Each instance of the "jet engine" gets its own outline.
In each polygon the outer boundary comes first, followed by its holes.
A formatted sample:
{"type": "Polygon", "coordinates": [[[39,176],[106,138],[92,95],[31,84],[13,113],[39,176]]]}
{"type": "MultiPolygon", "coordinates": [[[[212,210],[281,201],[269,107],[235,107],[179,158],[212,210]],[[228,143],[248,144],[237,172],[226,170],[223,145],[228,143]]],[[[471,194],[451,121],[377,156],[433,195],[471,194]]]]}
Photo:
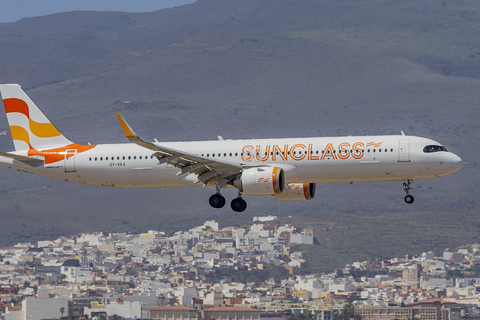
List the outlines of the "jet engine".
{"type": "Polygon", "coordinates": [[[281,194],[275,194],[275,200],[282,201],[310,200],[314,198],[316,187],[316,183],[293,183],[285,185],[286,186],[281,194]]]}
{"type": "Polygon", "coordinates": [[[281,194],[284,189],[285,179],[285,174],[282,168],[278,167],[257,167],[244,170],[234,181],[234,186],[240,190],[243,194],[252,195],[276,195],[281,194]]]}

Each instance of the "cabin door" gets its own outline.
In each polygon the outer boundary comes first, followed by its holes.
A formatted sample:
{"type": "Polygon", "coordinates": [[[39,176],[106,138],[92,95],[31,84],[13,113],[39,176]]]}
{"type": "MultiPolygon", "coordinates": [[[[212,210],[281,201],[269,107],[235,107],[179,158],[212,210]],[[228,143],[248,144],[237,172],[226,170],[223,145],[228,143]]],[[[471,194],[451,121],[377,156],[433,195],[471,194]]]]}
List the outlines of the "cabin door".
{"type": "Polygon", "coordinates": [[[410,160],[410,140],[406,139],[403,139],[399,141],[399,146],[398,161],[401,162],[409,162],[410,160]]]}
{"type": "Polygon", "coordinates": [[[77,151],[76,149],[67,149],[65,153],[64,164],[65,172],[67,173],[72,172],[76,172],[75,165],[75,158],[77,151]]]}

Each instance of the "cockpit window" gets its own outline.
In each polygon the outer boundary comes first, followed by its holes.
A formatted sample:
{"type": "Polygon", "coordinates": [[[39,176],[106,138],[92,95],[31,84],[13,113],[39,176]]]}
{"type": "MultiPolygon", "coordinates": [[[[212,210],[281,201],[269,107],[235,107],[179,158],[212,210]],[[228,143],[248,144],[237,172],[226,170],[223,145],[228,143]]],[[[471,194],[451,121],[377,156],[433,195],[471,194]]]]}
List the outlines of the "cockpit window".
{"type": "Polygon", "coordinates": [[[446,153],[447,149],[445,147],[441,146],[434,145],[424,146],[423,152],[428,153],[443,151],[445,151],[446,153]]]}

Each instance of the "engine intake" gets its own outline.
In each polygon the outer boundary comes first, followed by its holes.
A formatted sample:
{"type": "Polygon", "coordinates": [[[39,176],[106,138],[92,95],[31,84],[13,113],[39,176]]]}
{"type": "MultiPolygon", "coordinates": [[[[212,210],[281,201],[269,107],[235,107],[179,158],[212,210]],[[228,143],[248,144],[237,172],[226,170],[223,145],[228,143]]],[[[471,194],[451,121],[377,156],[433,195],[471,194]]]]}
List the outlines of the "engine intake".
{"type": "Polygon", "coordinates": [[[285,174],[282,168],[278,167],[258,167],[244,170],[242,174],[234,180],[234,186],[240,190],[243,194],[252,195],[277,195],[283,193],[285,182],[285,174]]]}
{"type": "Polygon", "coordinates": [[[287,185],[283,192],[280,194],[275,194],[275,200],[282,201],[289,201],[308,200],[313,199],[315,195],[316,187],[316,183],[292,183],[287,185]]]}

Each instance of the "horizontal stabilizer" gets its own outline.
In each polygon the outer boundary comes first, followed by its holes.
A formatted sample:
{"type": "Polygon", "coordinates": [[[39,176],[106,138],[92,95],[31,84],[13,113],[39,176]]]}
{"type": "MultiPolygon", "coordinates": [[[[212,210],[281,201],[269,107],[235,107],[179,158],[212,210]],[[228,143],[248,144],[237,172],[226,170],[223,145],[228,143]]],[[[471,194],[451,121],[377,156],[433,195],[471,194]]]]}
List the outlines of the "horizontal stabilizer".
{"type": "Polygon", "coordinates": [[[44,164],[44,160],[39,159],[35,158],[32,158],[20,155],[13,154],[4,152],[0,152],[0,156],[8,157],[25,163],[34,166],[38,165],[42,165],[44,164]]]}

